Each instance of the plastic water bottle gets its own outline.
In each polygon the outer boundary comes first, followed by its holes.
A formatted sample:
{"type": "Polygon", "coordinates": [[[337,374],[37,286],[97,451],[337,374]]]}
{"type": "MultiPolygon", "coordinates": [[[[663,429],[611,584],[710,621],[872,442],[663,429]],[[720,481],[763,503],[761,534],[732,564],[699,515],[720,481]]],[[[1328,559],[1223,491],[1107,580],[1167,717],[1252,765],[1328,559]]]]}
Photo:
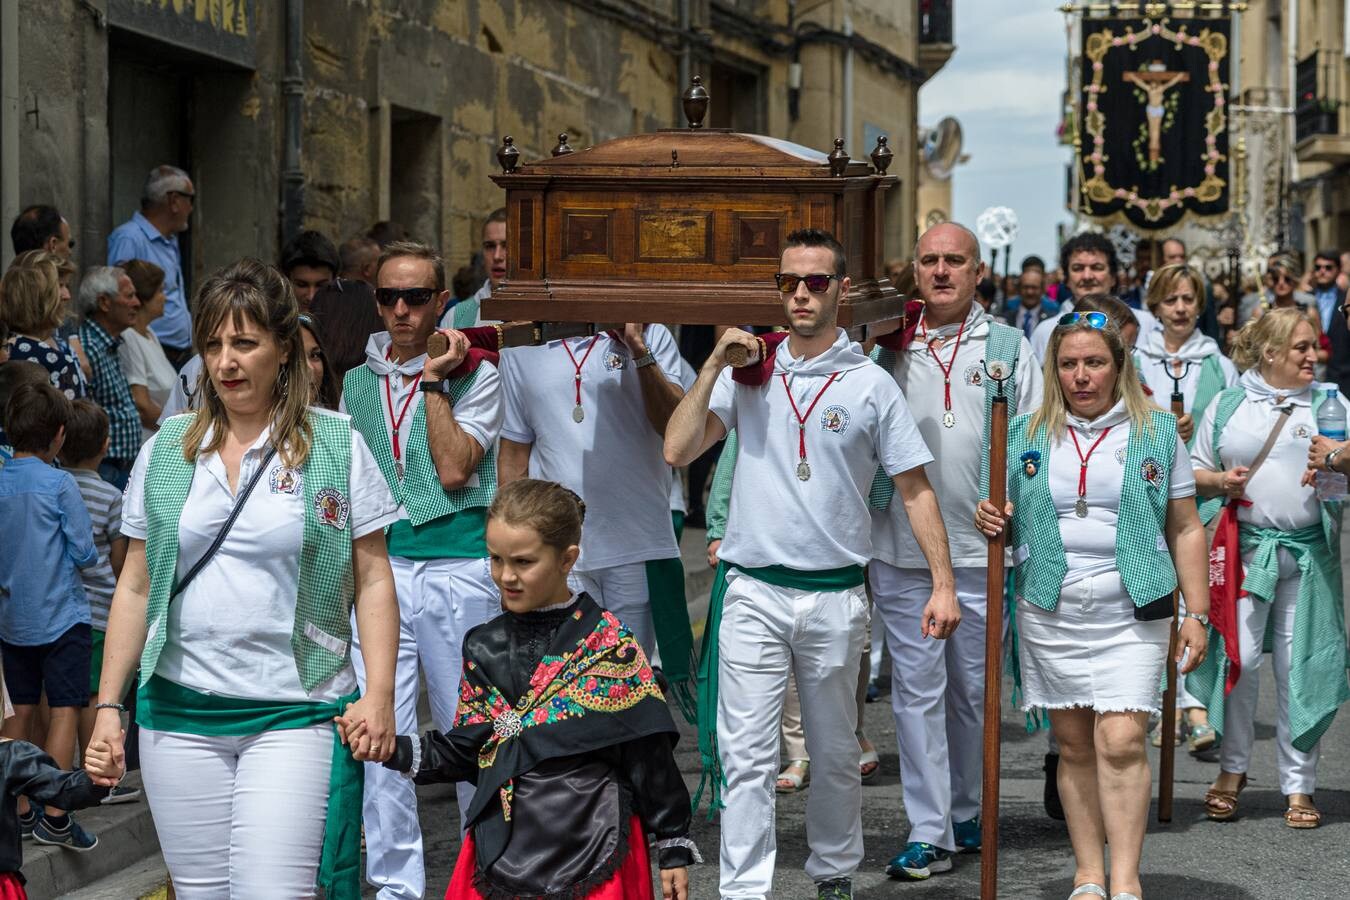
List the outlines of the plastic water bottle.
{"type": "MultiPolygon", "coordinates": [[[[1316,419],[1319,434],[1333,441],[1342,442],[1347,441],[1347,410],[1338,397],[1337,388],[1328,388],[1325,393],[1325,398],[1319,408],[1316,419]]],[[[1328,472],[1318,471],[1315,477],[1316,494],[1319,501],[1340,500],[1347,500],[1347,477],[1339,472],[1328,472]]]]}

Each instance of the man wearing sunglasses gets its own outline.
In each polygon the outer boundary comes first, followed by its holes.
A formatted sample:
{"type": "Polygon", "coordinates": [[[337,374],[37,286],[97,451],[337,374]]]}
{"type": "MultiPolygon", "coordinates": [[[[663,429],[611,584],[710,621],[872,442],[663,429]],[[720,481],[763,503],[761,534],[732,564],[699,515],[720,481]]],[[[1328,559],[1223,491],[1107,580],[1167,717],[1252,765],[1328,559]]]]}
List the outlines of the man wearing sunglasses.
{"type": "MultiPolygon", "coordinates": [[[[897,503],[873,514],[874,562],[868,567],[873,600],[885,626],[893,667],[892,699],[899,749],[905,813],[911,825],[907,840],[886,869],[895,878],[919,881],[952,868],[952,854],[979,850],[981,843],[980,811],[988,542],[967,514],[971,497],[987,496],[989,427],[987,410],[999,387],[990,376],[1001,365],[1010,417],[1040,405],[1042,388],[1039,369],[1022,329],[996,322],[973,298],[985,270],[976,236],[958,223],[945,223],[929,229],[921,237],[915,252],[917,289],[926,304],[913,341],[902,351],[879,350],[876,361],[890,374],[906,398],[925,442],[937,459],[926,468],[947,526],[962,624],[951,640],[933,641],[922,638],[924,606],[934,584],[905,505],[897,503]]],[[[1002,610],[991,613],[995,627],[1002,627],[1002,610]]]]}
{"type": "Polygon", "coordinates": [[[773,775],[777,772],[779,728],[789,671],[796,675],[813,785],[807,801],[808,873],[817,884],[818,898],[851,898],[852,878],[863,858],[856,689],[869,615],[862,568],[874,557],[868,498],[879,466],[904,502],[932,577],[932,591],[921,614],[923,634],[934,639],[949,638],[959,621],[943,520],[924,469],[933,460],[893,379],[869,360],[837,325],[838,306],[849,290],[845,252],[831,234],[810,228],[788,234],[776,279],[791,333],[775,350],[773,374],[764,385],[736,384],[727,368],[727,349],[736,343],[758,354],[759,339],[737,328],[724,333],[666,429],[665,458],[673,466],[688,464],[736,427],[739,443],[727,524],[718,556],[728,566],[717,640],[717,740],[725,782],[720,855],[722,896],[765,897],[771,893],[775,859],[773,775]]]}
{"type": "Polygon", "coordinates": [[[1333,249],[1322,249],[1314,258],[1311,279],[1314,297],[1321,321],[1323,332],[1329,332],[1334,313],[1345,303],[1346,291],[1337,285],[1337,277],[1340,273],[1340,253],[1333,249]]]}
{"type": "MultiPolygon", "coordinates": [[[[387,244],[376,266],[376,303],[386,330],[370,336],[365,364],[346,373],[341,406],[364,437],[400,507],[400,520],[390,527],[387,540],[400,611],[400,643],[395,685],[395,718],[400,733],[416,733],[419,668],[423,669],[436,728],[451,729],[457,709],[461,645],[466,632],[499,612],[499,597],[489,575],[485,540],[486,510],[496,492],[495,445],[502,425],[503,405],[497,369],[486,363],[451,379],[468,352],[467,338],[459,331],[446,331],[448,352],[428,358],[428,342],[447,294],[442,260],[430,247],[407,241],[387,244]]],[[[426,889],[421,837],[413,782],[377,764],[367,765],[364,801],[368,879],[383,900],[423,896],[426,889]]],[[[473,788],[461,783],[458,792],[461,816],[467,811],[473,788]]],[[[353,647],[357,673],[364,687],[364,671],[358,646],[353,647]]]]}

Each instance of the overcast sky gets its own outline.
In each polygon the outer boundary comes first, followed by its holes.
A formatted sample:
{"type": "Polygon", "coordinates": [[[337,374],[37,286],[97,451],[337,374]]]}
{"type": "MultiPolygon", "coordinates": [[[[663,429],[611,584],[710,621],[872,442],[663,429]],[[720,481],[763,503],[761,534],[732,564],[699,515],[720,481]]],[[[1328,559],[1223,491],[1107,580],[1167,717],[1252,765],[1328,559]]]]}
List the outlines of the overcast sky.
{"type": "Polygon", "coordinates": [[[929,128],[944,116],[955,116],[963,126],[965,151],[972,158],[953,173],[954,220],[973,228],[978,214],[989,206],[1010,206],[1020,218],[1019,236],[1013,248],[1013,271],[1022,257],[1033,252],[1043,257],[1052,268],[1057,251],[1055,225],[1070,218],[1064,207],[1065,166],[1072,150],[1057,143],[1061,95],[1065,87],[1065,17],[1058,9],[1060,0],[955,0],[955,53],[945,67],[920,90],[920,123],[929,128]]]}

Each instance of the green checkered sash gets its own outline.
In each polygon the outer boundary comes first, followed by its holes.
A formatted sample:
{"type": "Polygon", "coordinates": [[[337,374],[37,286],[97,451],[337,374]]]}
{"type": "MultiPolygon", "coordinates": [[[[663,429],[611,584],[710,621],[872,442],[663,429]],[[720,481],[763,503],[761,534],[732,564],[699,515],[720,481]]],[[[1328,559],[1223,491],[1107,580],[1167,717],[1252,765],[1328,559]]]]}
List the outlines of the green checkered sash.
{"type": "MultiPolygon", "coordinates": [[[[486,448],[476,470],[477,483],[447,491],[442,484],[429,448],[424,402],[416,402],[407,443],[403,449],[404,477],[398,478],[392,451],[389,424],[381,398],[381,379],[365,364],[349,371],[344,378],[344,400],[354,425],[363,435],[392,493],[407,512],[414,527],[471,508],[489,506],[495,496],[497,480],[494,446],[486,448]]],[[[447,380],[452,404],[466,396],[477,380],[478,368],[461,378],[447,380]]]]}
{"type": "MultiPolygon", "coordinates": [[[[311,410],[307,417],[312,435],[310,453],[300,473],[304,495],[304,526],[299,565],[297,601],[291,644],[301,685],[309,692],[348,666],[351,634],[350,617],[354,593],[350,504],[351,424],[345,417],[311,410]]],[[[146,557],[151,586],[146,611],[147,637],[141,660],[140,682],[143,686],[153,674],[167,638],[167,614],[177,572],[179,521],[193,481],[196,465],[184,457],[183,438],[195,414],[183,414],[166,420],[157,434],[146,474],[147,527],[146,557]]]]}
{"type": "MultiPolygon", "coordinates": [[[[1131,426],[1124,467],[1116,541],[1118,565],[1123,584],[1136,605],[1141,607],[1171,593],[1177,586],[1175,567],[1163,539],[1165,528],[1172,463],[1176,452],[1176,416],[1154,409],[1151,428],[1131,426]]],[[[1045,610],[1056,609],[1068,567],[1053,498],[1048,487],[1050,440],[1044,426],[1033,435],[1026,434],[1031,413],[1014,418],[1009,431],[1009,499],[1013,502],[1012,541],[1016,549],[1017,595],[1045,610]],[[1024,454],[1038,454],[1033,474],[1028,475],[1024,454]]]]}

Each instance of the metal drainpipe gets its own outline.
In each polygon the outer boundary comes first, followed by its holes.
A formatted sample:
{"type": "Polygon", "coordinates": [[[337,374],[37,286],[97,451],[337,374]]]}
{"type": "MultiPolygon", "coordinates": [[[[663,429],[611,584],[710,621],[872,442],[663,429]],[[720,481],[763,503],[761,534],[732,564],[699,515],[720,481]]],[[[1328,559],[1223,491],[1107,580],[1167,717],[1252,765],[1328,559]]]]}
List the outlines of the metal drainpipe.
{"type": "Polygon", "coordinates": [[[679,0],[678,9],[678,24],[682,33],[681,40],[681,47],[678,65],[678,90],[676,98],[675,125],[678,127],[684,124],[680,97],[680,93],[689,87],[692,75],[691,43],[689,37],[691,22],[690,0],[679,0]]]}
{"type": "Polygon", "coordinates": [[[282,241],[289,240],[301,231],[303,220],[304,174],[301,162],[302,122],[304,91],[304,82],[302,64],[304,8],[304,0],[286,0],[285,70],[281,85],[284,107],[284,152],[282,170],[282,241]]]}
{"type": "MultiPolygon", "coordinates": [[[[20,111],[18,9],[19,3],[5,2],[0,4],[0,222],[8,223],[13,221],[20,211],[19,198],[20,171],[19,166],[19,139],[22,120],[20,111]]],[[[6,269],[12,256],[12,247],[7,240],[0,243],[0,262],[6,269]]]]}

